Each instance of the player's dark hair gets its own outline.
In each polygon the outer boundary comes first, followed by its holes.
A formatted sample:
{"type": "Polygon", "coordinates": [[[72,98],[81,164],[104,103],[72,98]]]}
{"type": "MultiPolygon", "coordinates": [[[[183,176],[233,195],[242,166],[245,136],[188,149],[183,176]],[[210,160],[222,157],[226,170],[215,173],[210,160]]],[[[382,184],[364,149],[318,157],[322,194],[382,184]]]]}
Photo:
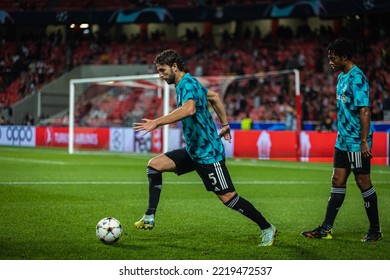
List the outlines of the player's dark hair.
{"type": "Polygon", "coordinates": [[[344,38],[339,38],[329,44],[327,48],[328,53],[329,51],[333,52],[337,56],[343,57],[344,55],[347,59],[351,60],[355,52],[355,48],[353,43],[351,40],[344,38]]]}
{"type": "Polygon", "coordinates": [[[177,66],[180,71],[184,71],[184,62],[181,56],[175,51],[171,49],[168,49],[161,52],[161,53],[157,55],[154,61],[155,64],[166,65],[170,66],[171,68],[175,62],[177,66]]]}

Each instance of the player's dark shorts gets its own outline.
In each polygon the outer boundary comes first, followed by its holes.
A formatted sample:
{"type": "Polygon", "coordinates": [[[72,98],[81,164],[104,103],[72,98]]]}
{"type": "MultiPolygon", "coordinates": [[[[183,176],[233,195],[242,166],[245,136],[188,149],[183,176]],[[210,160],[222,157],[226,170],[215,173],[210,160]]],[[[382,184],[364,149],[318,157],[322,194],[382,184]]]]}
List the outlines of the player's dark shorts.
{"type": "Polygon", "coordinates": [[[334,162],[333,167],[336,168],[345,168],[355,173],[366,174],[370,173],[371,161],[371,159],[367,157],[362,157],[361,152],[350,152],[341,150],[337,148],[335,148],[334,155],[334,162]]]}
{"type": "Polygon", "coordinates": [[[176,174],[180,176],[181,175],[194,171],[196,171],[201,178],[205,186],[208,191],[212,191],[218,194],[223,194],[235,191],[235,189],[225,163],[225,160],[210,164],[201,164],[193,161],[187,152],[184,148],[166,152],[165,155],[175,162],[176,168],[176,174]]]}

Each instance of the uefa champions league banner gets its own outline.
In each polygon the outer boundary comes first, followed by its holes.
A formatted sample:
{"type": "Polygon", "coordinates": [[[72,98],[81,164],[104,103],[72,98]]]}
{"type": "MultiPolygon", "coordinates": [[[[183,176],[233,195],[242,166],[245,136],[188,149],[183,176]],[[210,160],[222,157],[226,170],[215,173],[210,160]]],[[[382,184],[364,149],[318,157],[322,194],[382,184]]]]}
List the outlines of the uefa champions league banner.
{"type": "MultiPolygon", "coordinates": [[[[145,131],[135,132],[133,128],[109,128],[110,132],[109,151],[133,153],[131,152],[140,153],[163,153],[163,128],[161,127],[143,136],[144,132],[145,131]]],[[[170,128],[169,131],[168,146],[168,150],[172,150],[180,148],[185,146],[185,142],[183,136],[181,128],[170,128]]]]}
{"type": "Polygon", "coordinates": [[[221,5],[217,6],[209,5],[204,5],[197,8],[191,7],[174,7],[170,8],[160,7],[155,7],[112,9],[85,9],[75,10],[73,6],[59,10],[36,10],[24,11],[14,10],[10,11],[4,10],[0,10],[0,24],[5,25],[51,24],[62,25],[84,23],[86,18],[90,24],[108,24],[159,23],[195,22],[216,21],[251,20],[277,18],[327,17],[329,18],[354,14],[368,14],[383,13],[390,10],[390,2],[386,0],[313,0],[309,1],[305,0],[298,0],[294,1],[270,1],[242,5],[238,4],[234,5],[221,5]]]}
{"type": "Polygon", "coordinates": [[[109,145],[109,149],[110,151],[119,152],[133,152],[135,151],[134,146],[135,141],[134,137],[134,130],[129,128],[110,128],[109,134],[110,136],[109,145]]]}

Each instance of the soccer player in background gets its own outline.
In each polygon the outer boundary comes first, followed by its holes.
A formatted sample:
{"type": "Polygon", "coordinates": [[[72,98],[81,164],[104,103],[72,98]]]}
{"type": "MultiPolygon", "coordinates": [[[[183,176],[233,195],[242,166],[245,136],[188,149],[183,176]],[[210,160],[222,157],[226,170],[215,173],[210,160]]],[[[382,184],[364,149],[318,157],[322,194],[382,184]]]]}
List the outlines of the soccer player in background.
{"type": "Polygon", "coordinates": [[[161,78],[168,84],[174,84],[176,88],[177,109],[168,114],[152,120],[144,118],[141,122],[134,123],[135,131],[145,130],[145,134],[161,126],[181,121],[186,147],[158,155],[149,161],[147,167],[147,173],[149,184],[149,196],[148,207],[143,217],[135,223],[136,227],[142,229],[153,229],[155,221],[155,215],[162,188],[162,172],[175,172],[178,176],[195,170],[201,178],[207,190],[215,193],[224,205],[239,212],[253,221],[260,227],[262,240],[259,246],[272,246],[277,232],[276,227],[269,223],[255,207],[236,192],[225,163],[225,152],[221,137],[229,141],[231,140],[230,130],[225,110],[218,94],[202,86],[199,81],[189,74],[184,72],[184,62],[180,55],[174,50],[165,50],[156,56],[154,63],[161,78]],[[223,128],[218,132],[208,107],[208,102],[214,108],[223,128]]]}
{"type": "Polygon", "coordinates": [[[346,193],[346,186],[347,180],[351,172],[353,172],[356,183],[360,190],[364,201],[364,205],[370,225],[368,232],[362,240],[364,242],[373,242],[382,239],[382,234],[380,228],[377,201],[377,195],[370,178],[372,139],[373,134],[371,129],[370,110],[369,84],[365,75],[360,68],[354,64],[352,60],[354,49],[353,41],[343,38],[339,38],[329,44],[327,49],[329,64],[334,71],[341,71],[337,78],[336,97],[337,116],[338,121],[337,126],[338,130],[334,153],[333,173],[331,178],[332,186],[324,220],[320,226],[313,230],[302,232],[302,235],[309,238],[316,238],[329,239],[333,238],[332,228],[337,214],[343,203],[346,193]]]}

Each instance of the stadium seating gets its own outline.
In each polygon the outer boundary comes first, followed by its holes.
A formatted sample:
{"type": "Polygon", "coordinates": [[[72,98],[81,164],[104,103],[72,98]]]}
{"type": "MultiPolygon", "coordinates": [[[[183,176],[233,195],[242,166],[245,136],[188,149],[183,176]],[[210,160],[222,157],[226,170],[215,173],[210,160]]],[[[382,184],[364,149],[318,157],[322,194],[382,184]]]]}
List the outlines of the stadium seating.
{"type": "MultiPolygon", "coordinates": [[[[301,79],[305,86],[315,89],[320,85],[326,89],[327,76],[323,73],[315,73],[315,49],[322,46],[315,39],[305,40],[292,39],[283,41],[283,47],[272,49],[262,46],[261,41],[257,47],[259,52],[255,58],[251,51],[234,47],[218,52],[211,52],[198,53],[193,40],[180,45],[177,41],[164,41],[165,47],[175,48],[186,57],[188,70],[193,74],[198,66],[203,66],[203,76],[217,76],[231,74],[249,74],[261,71],[270,71],[287,68],[294,54],[303,54],[305,61],[304,71],[301,79]],[[271,60],[275,52],[278,63],[274,64],[271,60]]],[[[74,66],[85,64],[100,64],[104,63],[117,64],[147,63],[152,65],[155,54],[159,49],[161,42],[157,40],[148,40],[148,47],[145,51],[144,42],[135,40],[131,42],[131,48],[126,44],[121,44],[115,41],[108,44],[99,46],[97,51],[91,52],[91,41],[85,40],[80,42],[79,46],[74,50],[73,59],[74,66]]],[[[255,108],[252,98],[246,98],[247,107],[242,112],[249,111],[253,120],[282,120],[284,115],[274,112],[282,112],[282,104],[274,104],[266,99],[262,100],[261,106],[255,108]]],[[[104,100],[98,107],[104,112],[106,117],[110,119],[120,119],[132,108],[139,108],[140,104],[131,99],[125,102],[111,101],[104,100]],[[115,109],[113,113],[105,110],[109,107],[115,109]]],[[[23,98],[20,92],[21,79],[17,78],[0,95],[0,102],[5,106],[11,105],[23,98]]],[[[306,120],[315,120],[320,117],[318,113],[324,98],[328,99],[333,97],[327,96],[327,92],[334,93],[334,88],[328,88],[326,92],[320,91],[317,98],[310,99],[307,104],[308,111],[305,116],[306,120]]],[[[390,74],[383,70],[374,72],[382,77],[382,85],[373,85],[374,90],[383,85],[390,86],[390,74]]],[[[16,53],[16,42],[7,42],[6,56],[10,58],[16,53]]],[[[372,48],[373,60],[378,60],[383,44],[374,44],[372,48]]],[[[59,75],[63,72],[65,61],[54,63],[57,67],[53,76],[59,75]]],[[[64,50],[59,47],[54,49],[55,57],[64,57],[59,54],[64,50]]],[[[274,83],[271,95],[280,91],[280,85],[274,83]]],[[[34,42],[29,42],[25,45],[34,50],[34,42]]],[[[145,112],[151,110],[151,103],[147,103],[145,112]]],[[[53,64],[50,56],[45,65],[53,64]]],[[[332,102],[327,102],[328,106],[333,106],[332,102]]],[[[243,45],[237,41],[235,45],[243,45]]],[[[43,80],[48,83],[50,78],[43,80]]]]}
{"type": "Polygon", "coordinates": [[[0,3],[0,10],[15,11],[16,11],[38,10],[37,11],[45,9],[50,1],[51,0],[2,0],[0,3]]]}
{"type": "MultiPolygon", "coordinates": [[[[164,48],[175,49],[185,57],[187,70],[194,74],[199,73],[204,76],[239,75],[295,68],[301,69],[302,94],[310,97],[305,100],[305,120],[315,120],[319,118],[318,114],[323,108],[334,108],[334,76],[329,72],[324,54],[316,51],[325,49],[324,41],[332,38],[333,34],[303,33],[288,38],[283,35],[285,30],[281,30],[275,38],[268,36],[261,38],[253,36],[249,39],[241,35],[230,34],[221,45],[208,44],[201,38],[186,38],[175,40],[169,40],[165,38],[141,38],[100,40],[100,38],[82,37],[60,44],[51,37],[33,39],[3,40],[0,50],[0,104],[4,107],[12,105],[28,94],[30,85],[37,88],[77,66],[85,64],[152,64],[156,54],[164,48]],[[298,57],[303,58],[301,66],[298,57]]],[[[383,92],[390,88],[390,73],[388,69],[388,42],[384,39],[372,41],[361,40],[360,52],[356,59],[356,63],[363,66],[371,83],[372,103],[380,108],[383,98],[383,92]]],[[[4,0],[0,2],[0,8],[17,10],[26,7],[37,9],[80,9],[89,8],[104,9],[126,7],[134,1],[118,0],[108,1],[73,0],[69,1],[63,0],[16,1],[4,0]]],[[[280,103],[276,104],[264,97],[260,105],[253,103],[253,96],[245,96],[247,107],[240,110],[235,116],[238,120],[243,114],[250,113],[253,120],[283,120],[283,101],[289,96],[277,96],[280,103]]],[[[112,98],[97,105],[107,118],[122,118],[132,108],[140,109],[141,104],[132,99],[119,101],[112,98]],[[116,108],[114,113],[107,111],[107,107],[116,108]]],[[[200,4],[196,1],[173,0],[168,3],[176,7],[200,4]]],[[[279,84],[272,84],[267,95],[275,97],[281,90],[279,84]]],[[[148,102],[142,105],[149,112],[155,112],[148,102]]],[[[144,1],[158,5],[166,1],[144,1]]],[[[229,108],[234,98],[225,99],[229,108]]],[[[205,1],[210,5],[217,5],[219,1],[205,1]]],[[[227,5],[236,3],[238,1],[228,1],[227,5]]],[[[251,4],[252,0],[239,2],[251,4]]]]}

